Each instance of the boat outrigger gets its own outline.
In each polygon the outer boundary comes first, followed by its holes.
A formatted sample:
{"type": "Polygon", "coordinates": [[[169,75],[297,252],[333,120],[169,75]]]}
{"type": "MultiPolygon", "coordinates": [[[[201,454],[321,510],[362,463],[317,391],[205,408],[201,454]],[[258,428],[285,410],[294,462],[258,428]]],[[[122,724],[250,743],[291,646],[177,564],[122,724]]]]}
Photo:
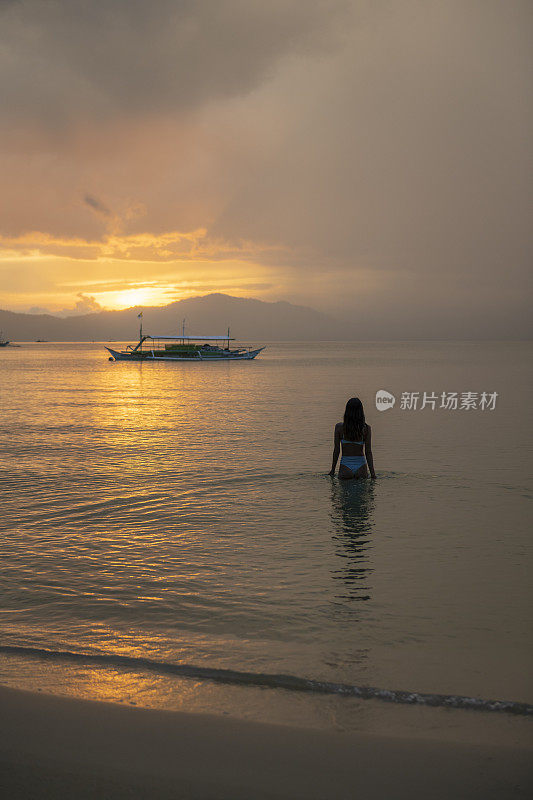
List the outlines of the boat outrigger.
{"type": "Polygon", "coordinates": [[[111,355],[110,360],[121,361],[191,361],[200,362],[246,360],[253,360],[265,347],[253,349],[249,347],[230,348],[230,342],[234,341],[229,332],[224,336],[187,336],[183,335],[176,337],[143,335],[141,326],[139,341],[135,346],[128,345],[125,351],[117,351],[109,347],[105,347],[111,355]]]}

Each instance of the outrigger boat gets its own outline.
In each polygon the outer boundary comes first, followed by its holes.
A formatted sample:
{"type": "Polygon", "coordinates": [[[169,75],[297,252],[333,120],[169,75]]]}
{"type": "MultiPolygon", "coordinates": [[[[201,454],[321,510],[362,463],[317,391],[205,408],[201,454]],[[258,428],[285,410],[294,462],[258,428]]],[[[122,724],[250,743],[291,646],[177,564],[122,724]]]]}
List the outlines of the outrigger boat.
{"type": "Polygon", "coordinates": [[[1,330],[0,332],[0,347],[5,347],[9,345],[10,344],[9,340],[7,340],[3,339],[2,332],[1,330]]]}
{"type": "Polygon", "coordinates": [[[248,347],[230,349],[230,342],[235,340],[230,335],[229,328],[226,336],[187,336],[183,335],[176,337],[143,335],[141,323],[139,342],[134,346],[129,344],[125,350],[119,351],[106,347],[111,356],[109,360],[122,361],[185,361],[206,362],[216,361],[253,360],[265,347],[253,349],[248,347]]]}

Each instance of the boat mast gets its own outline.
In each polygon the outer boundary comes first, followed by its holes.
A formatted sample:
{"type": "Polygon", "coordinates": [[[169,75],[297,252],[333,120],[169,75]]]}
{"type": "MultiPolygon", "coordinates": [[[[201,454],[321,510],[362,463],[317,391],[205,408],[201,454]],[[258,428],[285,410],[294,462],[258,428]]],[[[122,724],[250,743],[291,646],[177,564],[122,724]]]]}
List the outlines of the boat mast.
{"type": "Polygon", "coordinates": [[[143,312],[138,313],[138,319],[140,319],[140,326],[139,341],[140,349],[142,352],[142,326],[143,312]]]}
{"type": "Polygon", "coordinates": [[[183,318],[182,323],[182,344],[184,344],[185,336],[185,328],[186,318],[183,318]]]}
{"type": "Polygon", "coordinates": [[[230,345],[230,328],[228,325],[227,334],[227,347],[229,351],[230,345]]]}

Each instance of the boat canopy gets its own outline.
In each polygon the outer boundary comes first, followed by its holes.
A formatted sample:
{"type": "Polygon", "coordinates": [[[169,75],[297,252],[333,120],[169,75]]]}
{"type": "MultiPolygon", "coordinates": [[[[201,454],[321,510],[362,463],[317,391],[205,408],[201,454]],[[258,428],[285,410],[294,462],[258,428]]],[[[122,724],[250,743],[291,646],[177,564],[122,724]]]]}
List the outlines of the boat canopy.
{"type": "Polygon", "coordinates": [[[146,335],[142,338],[163,341],[190,341],[194,342],[199,340],[204,341],[214,341],[218,340],[233,341],[235,337],[229,337],[226,333],[225,335],[215,336],[152,336],[146,335]]]}

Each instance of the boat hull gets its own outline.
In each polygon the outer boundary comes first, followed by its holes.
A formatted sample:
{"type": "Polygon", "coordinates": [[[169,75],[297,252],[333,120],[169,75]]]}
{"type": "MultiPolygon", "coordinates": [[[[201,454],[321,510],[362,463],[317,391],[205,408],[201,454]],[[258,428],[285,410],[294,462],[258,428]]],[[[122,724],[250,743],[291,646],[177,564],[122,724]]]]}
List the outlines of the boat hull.
{"type": "Polygon", "coordinates": [[[252,360],[265,348],[263,347],[240,354],[227,354],[229,355],[202,357],[200,353],[194,357],[185,357],[181,355],[170,355],[160,356],[152,355],[148,350],[141,353],[135,352],[128,353],[117,351],[107,347],[107,349],[115,361],[151,362],[156,361],[162,362],[183,363],[207,363],[215,361],[233,361],[252,360]]]}

